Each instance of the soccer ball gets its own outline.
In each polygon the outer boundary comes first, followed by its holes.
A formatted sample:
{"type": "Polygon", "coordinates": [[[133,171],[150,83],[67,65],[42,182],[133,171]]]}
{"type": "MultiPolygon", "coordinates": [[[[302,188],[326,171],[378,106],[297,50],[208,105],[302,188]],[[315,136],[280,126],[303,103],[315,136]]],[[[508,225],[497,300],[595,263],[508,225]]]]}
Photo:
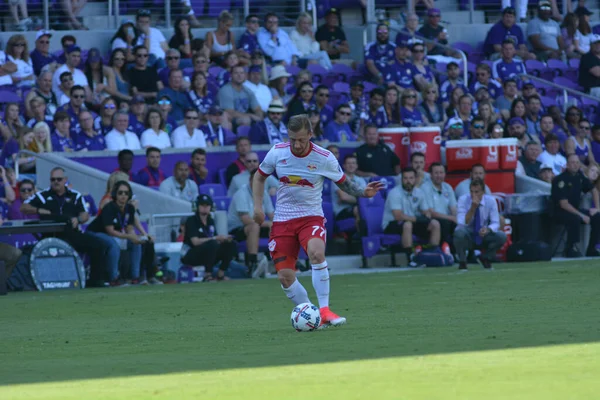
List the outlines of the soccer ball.
{"type": "Polygon", "coordinates": [[[296,306],[293,310],[291,314],[291,322],[294,329],[299,332],[307,332],[312,331],[318,328],[320,324],[321,320],[320,312],[318,307],[310,303],[303,303],[296,306]]]}

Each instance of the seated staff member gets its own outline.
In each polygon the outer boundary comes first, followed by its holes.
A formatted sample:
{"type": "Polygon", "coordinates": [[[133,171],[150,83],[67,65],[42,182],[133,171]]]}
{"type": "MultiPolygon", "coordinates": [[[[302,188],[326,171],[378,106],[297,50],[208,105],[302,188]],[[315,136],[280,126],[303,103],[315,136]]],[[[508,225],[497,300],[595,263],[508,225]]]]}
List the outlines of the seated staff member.
{"type": "Polygon", "coordinates": [[[451,186],[445,182],[446,173],[445,166],[438,162],[434,162],[429,168],[431,180],[425,183],[421,188],[429,202],[430,208],[430,212],[433,218],[439,222],[440,226],[442,241],[448,241],[456,228],[457,202],[454,192],[451,186]]]}
{"type": "Polygon", "coordinates": [[[482,179],[473,179],[470,184],[470,193],[462,195],[458,200],[457,221],[458,226],[455,231],[453,237],[459,263],[459,270],[467,271],[467,250],[471,250],[476,246],[484,250],[477,258],[478,262],[486,269],[492,269],[492,262],[496,253],[506,241],[506,235],[500,229],[500,220],[497,203],[494,197],[484,193],[485,185],[482,179]]]}
{"type": "Polygon", "coordinates": [[[184,244],[182,248],[182,262],[188,265],[197,266],[205,265],[205,270],[204,281],[213,281],[213,268],[218,262],[222,262],[215,278],[219,281],[228,280],[225,273],[236,253],[236,245],[231,235],[215,235],[216,231],[215,222],[210,214],[213,206],[213,199],[204,193],[197,198],[197,210],[195,215],[188,218],[185,224],[185,229],[184,244]]]}
{"type": "MultiPolygon", "coordinates": [[[[333,211],[336,220],[343,220],[353,218],[356,222],[356,226],[358,231],[360,217],[358,209],[358,203],[357,198],[341,190],[335,185],[331,185],[331,192],[333,211]]],[[[343,163],[343,168],[346,178],[354,182],[360,189],[364,189],[366,186],[366,181],[355,174],[358,167],[357,159],[355,154],[350,154],[345,157],[343,163]]]]}
{"type": "Polygon", "coordinates": [[[252,180],[257,170],[255,169],[249,174],[249,182],[236,191],[232,199],[228,212],[228,225],[230,233],[235,240],[239,242],[246,241],[246,250],[247,258],[246,263],[250,277],[257,268],[258,264],[257,256],[259,247],[259,238],[269,238],[274,214],[274,207],[270,197],[265,193],[263,200],[263,211],[268,218],[259,226],[253,219],[254,209],[254,205],[252,193],[252,180]]]}

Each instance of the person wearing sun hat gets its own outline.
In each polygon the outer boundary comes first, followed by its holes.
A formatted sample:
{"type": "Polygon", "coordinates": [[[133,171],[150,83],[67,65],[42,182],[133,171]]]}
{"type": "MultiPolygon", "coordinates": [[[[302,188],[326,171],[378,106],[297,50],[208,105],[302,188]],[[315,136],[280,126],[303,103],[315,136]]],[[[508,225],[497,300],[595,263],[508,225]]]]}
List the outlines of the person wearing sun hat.
{"type": "Polygon", "coordinates": [[[286,110],[284,105],[281,99],[274,99],[271,103],[267,110],[267,115],[264,120],[253,125],[248,135],[252,144],[266,144],[275,145],[275,144],[288,141],[288,134],[286,126],[282,121],[283,116],[286,110]]]}
{"type": "Polygon", "coordinates": [[[50,46],[50,39],[52,36],[52,32],[47,30],[41,30],[36,33],[35,48],[30,53],[30,57],[33,65],[34,73],[37,77],[45,66],[49,71],[53,72],[56,68],[58,64],[57,59],[49,50],[50,46]]]}
{"type": "Polygon", "coordinates": [[[272,97],[274,99],[278,98],[282,100],[284,104],[290,103],[288,102],[293,98],[293,94],[287,92],[286,88],[289,78],[292,75],[288,73],[283,66],[276,66],[272,68],[271,73],[269,77],[269,85],[272,97]]]}

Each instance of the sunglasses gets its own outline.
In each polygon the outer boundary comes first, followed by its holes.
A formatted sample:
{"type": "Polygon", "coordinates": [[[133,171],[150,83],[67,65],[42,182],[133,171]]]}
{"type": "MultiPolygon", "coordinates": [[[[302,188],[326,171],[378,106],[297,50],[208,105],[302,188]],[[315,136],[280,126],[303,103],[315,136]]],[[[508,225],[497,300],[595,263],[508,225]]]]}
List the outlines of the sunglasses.
{"type": "Polygon", "coordinates": [[[39,43],[42,44],[48,44],[51,43],[47,40],[40,40],[39,43]]]}
{"type": "Polygon", "coordinates": [[[317,96],[319,97],[327,97],[327,99],[330,95],[326,93],[322,93],[317,96]]]}
{"type": "Polygon", "coordinates": [[[424,49],[419,49],[421,50],[414,49],[416,50],[412,50],[412,53],[424,53],[424,49]]]}
{"type": "Polygon", "coordinates": [[[105,104],[104,107],[104,109],[115,109],[116,107],[116,105],[114,104],[105,104]]]}
{"type": "Polygon", "coordinates": [[[21,188],[20,191],[22,193],[32,192],[33,190],[33,188],[21,188]]]}
{"type": "Polygon", "coordinates": [[[474,124],[473,127],[477,129],[483,129],[484,127],[484,125],[480,124],[474,124]]]}
{"type": "Polygon", "coordinates": [[[301,93],[313,93],[313,90],[301,90],[301,93]]]}
{"type": "Polygon", "coordinates": [[[149,54],[136,54],[136,57],[141,58],[148,58],[149,56],[149,54]]]}
{"type": "Polygon", "coordinates": [[[390,31],[384,30],[379,30],[377,31],[378,35],[380,33],[387,33],[390,31]]]}
{"type": "Polygon", "coordinates": [[[454,124],[450,126],[450,128],[455,129],[463,129],[463,125],[459,124],[454,124]]]}
{"type": "Polygon", "coordinates": [[[140,9],[137,13],[138,16],[149,16],[151,15],[151,11],[146,9],[140,9]]]}
{"type": "Polygon", "coordinates": [[[429,17],[434,18],[439,18],[442,16],[439,14],[431,14],[433,15],[429,15],[429,17]]]}
{"type": "Polygon", "coordinates": [[[55,177],[50,179],[52,183],[53,182],[60,182],[64,180],[64,177],[55,177]]]}
{"type": "Polygon", "coordinates": [[[167,100],[159,100],[158,103],[160,105],[170,105],[171,103],[171,101],[167,100]]]}
{"type": "Polygon", "coordinates": [[[185,116],[185,119],[190,120],[198,120],[198,117],[196,116],[185,116]]]}
{"type": "Polygon", "coordinates": [[[82,99],[86,96],[82,95],[74,95],[70,97],[73,97],[71,98],[78,99],[82,99]]]}
{"type": "Polygon", "coordinates": [[[589,126],[579,126],[580,129],[585,130],[589,130],[592,128],[589,126]]]}
{"type": "Polygon", "coordinates": [[[426,93],[428,94],[437,94],[437,91],[433,90],[431,90],[426,93]]]}
{"type": "Polygon", "coordinates": [[[349,116],[352,114],[349,112],[338,111],[339,114],[345,116],[349,116]]]}
{"type": "Polygon", "coordinates": [[[169,56],[165,58],[167,59],[165,60],[179,60],[180,58],[181,57],[173,56],[169,56]]]}
{"type": "Polygon", "coordinates": [[[279,116],[283,114],[284,113],[278,112],[269,112],[269,114],[275,115],[279,115],[279,116]]]}
{"type": "Polygon", "coordinates": [[[119,191],[118,190],[117,195],[121,196],[122,195],[129,195],[130,192],[128,191],[119,191]]]}
{"type": "Polygon", "coordinates": [[[17,43],[13,45],[15,46],[13,47],[24,47],[25,45],[25,43],[17,43]]]}

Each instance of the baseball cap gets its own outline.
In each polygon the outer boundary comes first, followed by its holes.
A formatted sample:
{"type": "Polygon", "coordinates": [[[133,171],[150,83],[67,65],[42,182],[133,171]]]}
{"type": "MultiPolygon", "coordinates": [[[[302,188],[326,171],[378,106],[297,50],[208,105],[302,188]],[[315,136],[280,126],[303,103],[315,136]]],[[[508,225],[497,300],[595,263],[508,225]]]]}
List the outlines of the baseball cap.
{"type": "Polygon", "coordinates": [[[428,16],[437,16],[441,15],[441,13],[440,9],[436,8],[430,8],[427,13],[428,16]]]}
{"type": "Polygon", "coordinates": [[[97,62],[102,60],[102,58],[99,49],[95,48],[93,48],[89,50],[87,60],[90,62],[97,62]]]}
{"type": "Polygon", "coordinates": [[[212,206],[213,205],[213,201],[211,197],[209,195],[205,194],[202,194],[198,196],[197,200],[197,204],[200,205],[208,205],[212,206]]]}
{"type": "Polygon", "coordinates": [[[553,167],[551,165],[547,164],[542,164],[540,167],[540,172],[547,169],[553,170],[553,167]]]}
{"type": "Polygon", "coordinates": [[[81,50],[79,46],[75,45],[70,45],[66,50],[66,54],[69,54],[73,52],[81,52],[81,50]]]}
{"type": "Polygon", "coordinates": [[[45,36],[51,37],[52,35],[51,31],[47,30],[39,30],[36,34],[36,41],[42,37],[45,36]]]}
{"type": "Polygon", "coordinates": [[[545,9],[551,9],[551,2],[547,0],[541,0],[538,4],[538,8],[540,9],[544,8],[545,9]]]}
{"type": "Polygon", "coordinates": [[[525,121],[520,117],[514,117],[509,120],[509,126],[513,125],[518,124],[525,126],[525,121]]]}
{"type": "Polygon", "coordinates": [[[134,95],[130,103],[131,104],[138,104],[145,103],[145,101],[144,97],[140,96],[141,95],[136,95],[135,97],[134,95]]]}
{"type": "Polygon", "coordinates": [[[221,115],[223,114],[223,110],[217,105],[212,105],[209,110],[208,113],[210,115],[221,115]]]}
{"type": "Polygon", "coordinates": [[[339,11],[335,8],[331,8],[326,11],[325,16],[326,17],[332,14],[338,15],[339,13],[339,11]]]}
{"type": "Polygon", "coordinates": [[[505,14],[509,14],[516,15],[516,9],[514,7],[510,6],[505,8],[504,8],[502,12],[503,16],[505,14]]]}
{"type": "Polygon", "coordinates": [[[454,126],[458,127],[460,124],[460,127],[464,127],[463,121],[460,118],[456,117],[452,117],[448,122],[447,126],[450,128],[453,126],[454,126]]]}
{"type": "Polygon", "coordinates": [[[352,82],[350,86],[353,87],[360,87],[364,89],[364,84],[362,80],[356,80],[352,82]]]}

